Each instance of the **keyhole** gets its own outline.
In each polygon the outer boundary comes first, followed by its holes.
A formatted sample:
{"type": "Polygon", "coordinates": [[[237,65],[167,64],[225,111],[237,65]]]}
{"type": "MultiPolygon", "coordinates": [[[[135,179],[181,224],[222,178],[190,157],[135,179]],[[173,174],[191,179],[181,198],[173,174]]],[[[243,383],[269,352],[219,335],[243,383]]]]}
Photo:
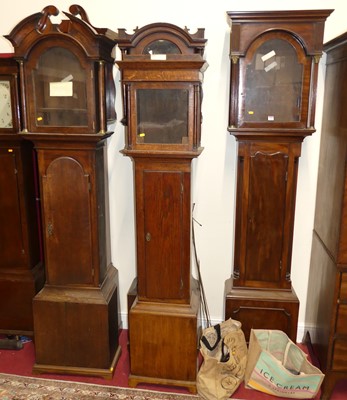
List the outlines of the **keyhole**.
{"type": "Polygon", "coordinates": [[[47,225],[47,230],[48,236],[52,236],[53,234],[53,225],[50,221],[47,225]]]}
{"type": "Polygon", "coordinates": [[[151,239],[151,234],[148,232],[147,232],[145,237],[147,242],[149,242],[151,239]]]}

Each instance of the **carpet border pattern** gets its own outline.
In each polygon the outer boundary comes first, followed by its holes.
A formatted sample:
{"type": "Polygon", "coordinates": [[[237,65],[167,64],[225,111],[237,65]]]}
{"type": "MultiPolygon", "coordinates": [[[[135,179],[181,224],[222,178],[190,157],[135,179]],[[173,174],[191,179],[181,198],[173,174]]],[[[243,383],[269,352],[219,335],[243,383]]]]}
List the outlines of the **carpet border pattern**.
{"type": "Polygon", "coordinates": [[[54,380],[43,378],[26,377],[15,375],[0,373],[0,400],[7,400],[73,400],[105,399],[126,400],[191,400],[202,399],[198,395],[179,394],[140,389],[126,388],[114,386],[90,384],[91,383],[83,383],[61,380],[54,380]]]}

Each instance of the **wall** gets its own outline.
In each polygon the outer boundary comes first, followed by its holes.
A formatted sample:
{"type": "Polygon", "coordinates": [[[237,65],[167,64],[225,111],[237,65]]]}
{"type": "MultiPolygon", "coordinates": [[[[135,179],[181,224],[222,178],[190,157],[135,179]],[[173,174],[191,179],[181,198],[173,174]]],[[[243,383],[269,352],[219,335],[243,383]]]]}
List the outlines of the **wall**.
{"type": "MultiPolygon", "coordinates": [[[[135,0],[124,2],[104,0],[79,0],[78,4],[85,8],[93,25],[112,29],[125,28],[130,31],[137,26],[141,27],[152,22],[167,22],[190,28],[193,33],[196,28],[205,28],[205,36],[208,40],[205,54],[209,67],[205,73],[203,108],[202,143],[205,149],[200,157],[194,161],[193,200],[196,204],[194,216],[203,226],[195,225],[197,248],[211,316],[214,323],[224,318],[224,281],[231,275],[234,235],[236,142],[227,132],[229,79],[229,28],[225,11],[240,10],[313,9],[336,9],[327,21],[324,41],[329,40],[347,30],[347,24],[344,17],[347,11],[347,3],[343,0],[293,0],[289,3],[272,0],[245,0],[241,3],[224,0],[213,1],[201,0],[177,0],[168,2],[157,0],[135,0]]],[[[112,259],[119,271],[120,281],[120,296],[123,324],[127,327],[126,310],[126,293],[136,273],[135,256],[133,185],[132,165],[129,159],[121,155],[119,151],[124,147],[124,129],[117,121],[114,134],[109,141],[109,169],[112,259]]],[[[292,281],[300,301],[299,327],[298,338],[301,339],[305,323],[306,295],[310,258],[320,135],[322,100],[324,89],[324,56],[319,67],[318,93],[316,119],[317,132],[311,137],[306,138],[303,144],[299,172],[292,263],[292,281]]],[[[43,0],[13,0],[6,4],[6,10],[0,14],[1,35],[7,35],[17,23],[29,15],[38,12],[51,3],[43,0]]],[[[122,111],[118,70],[115,75],[118,90],[117,105],[118,121],[122,119],[122,111]]],[[[12,47],[6,39],[0,37],[0,52],[13,52],[12,47]]],[[[72,1],[61,0],[55,4],[60,10],[67,11],[72,1]]],[[[195,266],[193,262],[193,271],[195,275],[195,266]]]]}

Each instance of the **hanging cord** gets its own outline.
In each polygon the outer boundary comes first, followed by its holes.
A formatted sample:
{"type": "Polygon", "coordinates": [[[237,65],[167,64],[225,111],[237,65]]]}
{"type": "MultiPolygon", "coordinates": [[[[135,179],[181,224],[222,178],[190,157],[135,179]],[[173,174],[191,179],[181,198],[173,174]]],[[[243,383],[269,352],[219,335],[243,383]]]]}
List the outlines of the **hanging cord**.
{"type": "MultiPolygon", "coordinates": [[[[200,226],[202,226],[192,215],[192,238],[194,251],[194,255],[195,261],[197,268],[199,286],[201,297],[201,313],[203,318],[205,318],[206,323],[206,327],[210,327],[211,326],[211,322],[210,315],[206,298],[205,290],[203,284],[201,273],[200,264],[197,253],[195,237],[194,223],[196,223],[200,226]]],[[[193,215],[195,204],[195,202],[193,205],[192,213],[193,215]]]]}

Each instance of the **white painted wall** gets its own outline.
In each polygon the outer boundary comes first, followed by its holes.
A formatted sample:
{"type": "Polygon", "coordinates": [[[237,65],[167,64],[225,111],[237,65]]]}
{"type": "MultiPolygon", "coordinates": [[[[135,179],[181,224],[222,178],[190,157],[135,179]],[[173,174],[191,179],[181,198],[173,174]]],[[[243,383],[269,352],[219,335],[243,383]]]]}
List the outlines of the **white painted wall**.
{"type": "MultiPolygon", "coordinates": [[[[192,31],[199,27],[205,28],[205,36],[208,40],[205,53],[209,67],[206,72],[203,87],[204,92],[203,107],[202,144],[206,149],[194,163],[193,200],[196,204],[195,217],[203,226],[196,226],[197,247],[212,320],[218,321],[224,318],[224,281],[231,275],[234,239],[236,142],[227,132],[229,79],[229,28],[225,11],[242,10],[313,9],[335,9],[334,13],[327,19],[324,40],[329,40],[346,31],[347,2],[343,0],[292,0],[288,2],[272,0],[215,1],[199,0],[177,0],[173,1],[151,0],[130,0],[126,1],[108,0],[77,0],[78,4],[85,8],[93,25],[112,29],[125,28],[130,31],[137,26],[141,27],[149,23],[168,22],[183,27],[187,26],[192,31]]],[[[112,261],[119,271],[120,283],[120,300],[124,326],[127,326],[126,313],[126,294],[131,283],[136,274],[132,164],[129,158],[122,156],[119,152],[124,146],[124,128],[117,121],[114,134],[109,141],[109,169],[112,261]]],[[[305,325],[306,299],[314,212],[324,85],[324,56],[319,71],[316,123],[317,132],[311,137],[306,138],[303,144],[299,172],[292,263],[292,275],[293,285],[300,300],[299,329],[298,339],[305,325]]],[[[67,11],[72,1],[62,0],[55,3],[42,0],[12,0],[4,4],[0,16],[0,34],[7,35],[16,24],[29,15],[40,11],[49,4],[54,4],[61,10],[67,11]]],[[[122,118],[121,96],[119,86],[119,74],[116,70],[118,121],[122,118]]],[[[13,52],[12,47],[6,39],[0,37],[0,52],[13,52]]]]}

